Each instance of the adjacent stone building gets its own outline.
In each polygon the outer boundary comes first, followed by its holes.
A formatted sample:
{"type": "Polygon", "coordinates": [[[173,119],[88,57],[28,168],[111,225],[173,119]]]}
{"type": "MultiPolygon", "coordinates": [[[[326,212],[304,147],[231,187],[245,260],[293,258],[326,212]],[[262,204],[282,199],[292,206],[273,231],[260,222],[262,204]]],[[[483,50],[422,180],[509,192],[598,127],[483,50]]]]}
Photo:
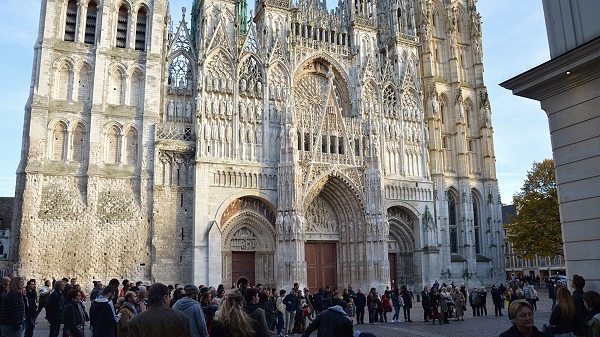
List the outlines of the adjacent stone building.
{"type": "Polygon", "coordinates": [[[594,14],[600,11],[600,2],[593,0],[581,0],[553,1],[543,0],[551,60],[502,83],[503,87],[512,90],[513,94],[540,101],[542,109],[547,113],[555,167],[564,246],[564,255],[567,277],[577,273],[586,279],[586,290],[600,291],[600,271],[597,267],[600,262],[600,251],[597,247],[600,242],[600,211],[597,206],[600,199],[600,145],[600,109],[600,92],[600,23],[594,14]]]}
{"type": "Polygon", "coordinates": [[[437,280],[476,283],[504,279],[503,232],[492,136],[491,109],[483,79],[481,21],[474,0],[436,1],[391,1],[343,0],[331,11],[319,0],[259,0],[250,18],[244,1],[193,1],[191,13],[182,12],[182,18],[171,18],[167,1],[77,0],[43,0],[39,34],[35,47],[31,95],[26,107],[22,159],[18,172],[13,242],[17,272],[37,278],[75,276],[86,282],[114,277],[165,283],[228,284],[244,281],[288,288],[295,282],[315,288],[321,286],[383,287],[392,283],[419,287],[437,280]]]}

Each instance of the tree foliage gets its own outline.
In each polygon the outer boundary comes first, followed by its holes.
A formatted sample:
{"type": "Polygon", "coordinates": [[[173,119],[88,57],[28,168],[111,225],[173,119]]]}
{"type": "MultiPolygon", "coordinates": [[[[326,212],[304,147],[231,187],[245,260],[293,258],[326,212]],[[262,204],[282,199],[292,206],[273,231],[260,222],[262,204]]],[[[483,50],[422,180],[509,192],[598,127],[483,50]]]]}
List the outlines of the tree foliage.
{"type": "Polygon", "coordinates": [[[524,258],[532,258],[536,256],[545,257],[550,257],[563,254],[563,247],[557,190],[555,178],[554,160],[546,159],[540,163],[534,162],[532,170],[527,172],[527,177],[520,192],[513,195],[513,203],[518,214],[511,218],[509,224],[505,226],[508,239],[512,244],[515,253],[524,258]]]}

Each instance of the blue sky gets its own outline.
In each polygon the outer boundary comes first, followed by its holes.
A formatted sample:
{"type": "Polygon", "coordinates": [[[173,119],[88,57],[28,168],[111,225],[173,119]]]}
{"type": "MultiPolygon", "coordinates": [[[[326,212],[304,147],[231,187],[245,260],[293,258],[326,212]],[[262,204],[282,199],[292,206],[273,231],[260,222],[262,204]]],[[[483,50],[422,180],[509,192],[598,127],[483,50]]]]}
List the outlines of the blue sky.
{"type": "MultiPolygon", "coordinates": [[[[479,0],[477,6],[482,16],[483,26],[484,63],[485,70],[484,79],[487,86],[492,106],[492,121],[494,129],[496,168],[503,203],[512,204],[512,195],[522,187],[527,171],[531,169],[533,163],[552,157],[547,118],[545,112],[541,110],[539,102],[513,96],[511,92],[500,87],[499,83],[549,60],[549,54],[541,0],[479,0]]],[[[16,172],[20,159],[24,107],[29,96],[34,44],[37,38],[41,0],[3,0],[0,13],[0,109],[5,120],[0,126],[0,156],[3,162],[0,166],[0,196],[14,196],[16,172]]],[[[191,8],[192,0],[170,0],[174,21],[181,18],[181,7],[191,8]]]]}

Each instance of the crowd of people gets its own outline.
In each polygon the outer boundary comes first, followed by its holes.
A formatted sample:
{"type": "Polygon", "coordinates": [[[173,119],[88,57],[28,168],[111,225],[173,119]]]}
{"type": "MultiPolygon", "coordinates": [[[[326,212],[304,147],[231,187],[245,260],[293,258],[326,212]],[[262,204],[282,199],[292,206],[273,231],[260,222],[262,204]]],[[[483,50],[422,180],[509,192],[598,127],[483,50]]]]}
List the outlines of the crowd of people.
{"type": "MultiPolygon", "coordinates": [[[[77,279],[47,280],[38,288],[34,279],[27,281],[20,277],[4,277],[0,286],[0,336],[32,336],[38,316],[43,308],[50,327],[49,337],[58,337],[62,328],[62,337],[82,337],[87,334],[97,337],[179,336],[210,337],[259,337],[301,335],[307,337],[315,330],[318,337],[375,336],[355,331],[355,325],[365,324],[364,315],[368,315],[368,324],[410,322],[414,296],[406,286],[386,288],[381,294],[373,287],[366,293],[349,285],[340,292],[328,286],[313,292],[296,284],[288,291],[243,283],[226,290],[224,286],[168,285],[157,283],[149,287],[140,282],[134,283],[112,279],[107,286],[96,280],[93,289],[88,297],[78,284],[77,279]],[[89,315],[85,302],[89,301],[89,315]]],[[[582,276],[574,275],[571,283],[573,294],[560,282],[553,286],[555,300],[548,325],[552,330],[551,335],[562,337],[573,336],[600,337],[600,295],[593,291],[584,292],[585,281],[582,276]]],[[[440,284],[436,281],[431,287],[426,287],[416,296],[423,309],[423,321],[449,325],[451,319],[462,322],[469,305],[473,316],[487,316],[487,291],[485,287],[467,289],[466,285],[440,284]]],[[[491,296],[497,316],[503,316],[503,309],[508,307],[508,315],[514,325],[499,337],[547,336],[535,327],[533,318],[538,297],[534,286],[516,279],[507,285],[491,286],[491,296]]]]}

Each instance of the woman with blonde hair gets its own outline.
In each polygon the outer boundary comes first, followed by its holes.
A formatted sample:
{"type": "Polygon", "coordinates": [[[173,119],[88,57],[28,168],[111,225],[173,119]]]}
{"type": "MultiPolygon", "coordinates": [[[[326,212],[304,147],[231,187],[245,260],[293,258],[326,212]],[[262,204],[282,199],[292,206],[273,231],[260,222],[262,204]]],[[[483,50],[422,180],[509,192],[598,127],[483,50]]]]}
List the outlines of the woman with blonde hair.
{"type": "Polygon", "coordinates": [[[524,336],[533,337],[548,337],[546,334],[538,330],[534,323],[534,314],[532,305],[526,299],[520,299],[512,302],[509,307],[509,312],[513,325],[506,331],[500,334],[499,337],[520,337],[524,336]]]}
{"type": "Polygon", "coordinates": [[[572,325],[572,321],[575,315],[575,304],[570,292],[566,287],[560,287],[556,295],[556,304],[551,313],[549,321],[549,324],[554,327],[554,336],[561,337],[571,337],[573,330],[572,325]]]}
{"type": "Polygon", "coordinates": [[[244,300],[240,291],[236,289],[231,289],[222,300],[213,322],[210,333],[210,337],[253,337],[256,332],[255,321],[243,310],[244,300]]]}

